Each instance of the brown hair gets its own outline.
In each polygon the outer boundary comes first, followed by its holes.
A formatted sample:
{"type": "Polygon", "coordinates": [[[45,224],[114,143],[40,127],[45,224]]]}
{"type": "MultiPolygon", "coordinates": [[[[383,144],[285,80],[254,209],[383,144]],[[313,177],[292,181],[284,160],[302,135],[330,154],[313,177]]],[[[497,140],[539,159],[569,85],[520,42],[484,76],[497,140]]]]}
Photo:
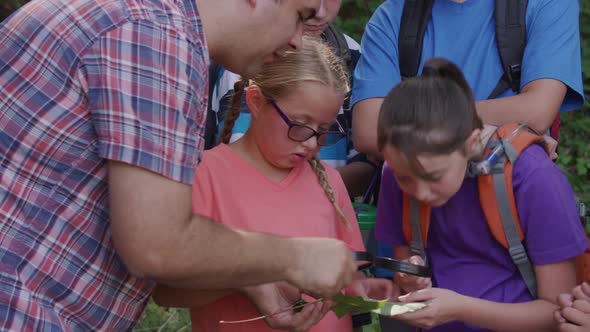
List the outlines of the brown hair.
{"type": "Polygon", "coordinates": [[[421,177],[428,178],[416,157],[420,154],[447,154],[459,150],[463,151],[464,144],[474,130],[483,128],[483,122],[476,112],[474,96],[466,80],[458,67],[447,59],[433,58],[426,62],[421,76],[408,79],[397,85],[385,98],[380,111],[378,125],[378,146],[381,151],[385,145],[390,145],[399,150],[421,177]]]}
{"type": "MultiPolygon", "coordinates": [[[[242,79],[234,84],[234,94],[232,98],[231,107],[225,118],[224,125],[220,137],[220,143],[229,143],[234,124],[240,113],[240,107],[244,90],[249,86],[257,86],[266,98],[272,100],[278,100],[296,90],[297,86],[303,82],[317,82],[329,87],[345,96],[350,90],[348,74],[342,60],[334,53],[330,47],[317,38],[304,36],[301,51],[288,51],[284,57],[274,62],[263,65],[261,71],[251,80],[242,79]]],[[[342,221],[348,226],[349,222],[342,210],[337,204],[333,191],[328,181],[326,170],[317,157],[313,157],[309,162],[328,198],[333,205],[342,221]]]]}

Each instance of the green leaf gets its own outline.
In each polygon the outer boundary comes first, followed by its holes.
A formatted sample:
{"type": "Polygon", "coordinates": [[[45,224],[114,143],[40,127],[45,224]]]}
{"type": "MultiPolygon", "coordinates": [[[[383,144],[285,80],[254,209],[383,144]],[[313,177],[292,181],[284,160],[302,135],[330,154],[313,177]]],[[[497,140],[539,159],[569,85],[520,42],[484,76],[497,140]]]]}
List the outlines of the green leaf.
{"type": "Polygon", "coordinates": [[[426,307],[431,302],[414,302],[410,303],[396,302],[389,302],[385,300],[380,300],[366,299],[361,297],[349,296],[339,294],[333,300],[337,302],[333,309],[334,313],[340,318],[348,313],[362,313],[371,311],[378,314],[390,316],[408,312],[412,312],[426,307]]]}
{"type": "Polygon", "coordinates": [[[374,312],[381,315],[394,316],[400,314],[412,312],[422,309],[428,306],[431,302],[412,302],[404,303],[386,302],[382,308],[371,310],[374,312]]]}

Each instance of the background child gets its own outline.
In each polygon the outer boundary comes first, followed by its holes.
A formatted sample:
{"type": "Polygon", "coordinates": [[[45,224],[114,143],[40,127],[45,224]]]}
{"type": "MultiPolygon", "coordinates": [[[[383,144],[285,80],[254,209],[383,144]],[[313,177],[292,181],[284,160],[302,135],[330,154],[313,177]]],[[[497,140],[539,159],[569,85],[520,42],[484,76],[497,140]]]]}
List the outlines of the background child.
{"type": "MultiPolygon", "coordinates": [[[[194,212],[218,220],[231,227],[267,232],[288,237],[298,236],[339,238],[355,250],[363,250],[363,244],[350,201],[343,183],[337,172],[315,157],[321,145],[333,144],[344,136],[343,131],[329,131],[333,126],[344,97],[349,90],[348,79],[340,60],[328,47],[317,41],[305,37],[302,52],[289,52],[282,60],[264,66],[262,71],[250,82],[241,80],[236,85],[233,105],[221,135],[222,144],[206,152],[203,160],[196,172],[193,193],[194,212]],[[244,91],[252,116],[252,122],[247,132],[235,143],[227,145],[235,120],[238,115],[241,96],[244,91]]],[[[286,309],[300,296],[283,283],[242,289],[242,294],[236,292],[201,307],[195,307],[196,302],[190,303],[192,294],[179,295],[172,290],[160,289],[154,295],[159,304],[193,306],[191,313],[193,329],[197,331],[270,331],[270,327],[262,320],[238,324],[219,324],[220,320],[242,320],[270,313],[269,308],[256,308],[249,299],[276,291],[286,295],[285,302],[279,305],[286,309]]],[[[394,296],[393,282],[383,279],[364,279],[350,285],[358,294],[382,298],[394,296]]],[[[294,321],[301,322],[296,330],[305,330],[318,321],[330,308],[326,304],[307,307],[301,314],[292,314],[294,321]]],[[[338,320],[331,311],[311,331],[352,331],[352,322],[348,316],[338,320]]],[[[271,316],[268,324],[283,328],[287,327],[271,316]]]]}
{"type": "Polygon", "coordinates": [[[559,332],[577,332],[590,331],[590,285],[585,282],[573,288],[573,289],[570,293],[562,294],[558,297],[559,310],[555,311],[555,320],[559,323],[559,332]]]}
{"type": "Polygon", "coordinates": [[[413,325],[437,331],[549,331],[557,329],[552,317],[557,295],[571,289],[575,284],[574,258],[585,250],[587,241],[577,215],[573,193],[566,179],[541,146],[533,144],[522,152],[513,169],[512,183],[521,226],[525,237],[524,244],[537,276],[538,298],[533,299],[508,252],[491,234],[480,206],[477,179],[465,177],[468,161],[481,159],[488,139],[496,129],[483,124],[476,112],[473,94],[460,71],[454,64],[442,59],[430,59],[426,64],[422,76],[403,81],[386,96],[379,118],[378,143],[388,165],[384,171],[379,203],[376,231],[378,240],[393,243],[396,259],[407,259],[412,255],[402,231],[402,198],[405,193],[432,207],[426,250],[427,258],[433,269],[432,281],[403,275],[395,276],[401,287],[410,293],[400,298],[406,301],[433,301],[427,309],[396,317],[413,325]]]}

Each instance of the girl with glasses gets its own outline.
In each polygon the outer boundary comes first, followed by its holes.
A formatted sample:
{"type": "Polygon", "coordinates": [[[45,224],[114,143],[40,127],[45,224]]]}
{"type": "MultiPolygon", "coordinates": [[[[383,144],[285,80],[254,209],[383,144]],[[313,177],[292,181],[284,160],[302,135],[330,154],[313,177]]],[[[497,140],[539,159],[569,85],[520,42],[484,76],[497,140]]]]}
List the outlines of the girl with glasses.
{"type": "MultiPolygon", "coordinates": [[[[206,152],[196,172],[193,187],[193,211],[236,228],[270,233],[287,237],[299,236],[336,238],[342,240],[354,251],[364,251],[364,246],[351,203],[343,182],[336,170],[317,159],[316,155],[320,147],[336,143],[346,135],[335,119],[349,89],[349,81],[340,59],[328,47],[314,39],[304,38],[302,50],[298,52],[288,52],[280,60],[264,65],[260,73],[249,81],[241,80],[236,85],[232,108],[226,119],[220,145],[206,152]],[[244,92],[252,115],[250,127],[240,139],[228,145],[234,123],[239,113],[240,100],[244,92]]],[[[301,297],[300,291],[285,283],[276,283],[211,294],[211,302],[199,307],[195,300],[205,298],[184,290],[180,291],[161,287],[156,290],[155,299],[159,304],[191,307],[192,326],[195,331],[271,331],[276,328],[298,331],[352,331],[352,322],[349,315],[339,319],[330,311],[332,303],[322,301],[306,306],[298,313],[288,309],[301,297]],[[220,321],[242,320],[277,312],[285,308],[286,312],[259,320],[237,324],[220,324],[220,321]],[[282,301],[276,302],[276,292],[282,295],[282,301]],[[261,301],[266,296],[269,301],[261,301]]],[[[397,289],[389,279],[363,279],[359,274],[359,279],[351,283],[347,291],[350,294],[383,299],[397,296],[397,289]]],[[[303,260],[314,260],[314,257],[299,257],[303,260]]],[[[315,300],[305,297],[310,302],[315,300]]]]}

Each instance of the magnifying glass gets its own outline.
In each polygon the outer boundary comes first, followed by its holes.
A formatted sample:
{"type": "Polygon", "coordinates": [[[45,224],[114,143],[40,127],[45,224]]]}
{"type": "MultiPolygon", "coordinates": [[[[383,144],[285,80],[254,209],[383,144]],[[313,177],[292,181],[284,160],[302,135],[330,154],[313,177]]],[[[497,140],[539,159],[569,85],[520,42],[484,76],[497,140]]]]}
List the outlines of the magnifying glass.
{"type": "Polygon", "coordinates": [[[382,268],[396,272],[399,272],[417,276],[431,278],[432,272],[430,268],[425,266],[419,265],[397,260],[387,257],[374,256],[370,253],[366,252],[357,251],[353,253],[353,257],[356,261],[365,262],[358,267],[359,271],[373,267],[382,268]]]}

